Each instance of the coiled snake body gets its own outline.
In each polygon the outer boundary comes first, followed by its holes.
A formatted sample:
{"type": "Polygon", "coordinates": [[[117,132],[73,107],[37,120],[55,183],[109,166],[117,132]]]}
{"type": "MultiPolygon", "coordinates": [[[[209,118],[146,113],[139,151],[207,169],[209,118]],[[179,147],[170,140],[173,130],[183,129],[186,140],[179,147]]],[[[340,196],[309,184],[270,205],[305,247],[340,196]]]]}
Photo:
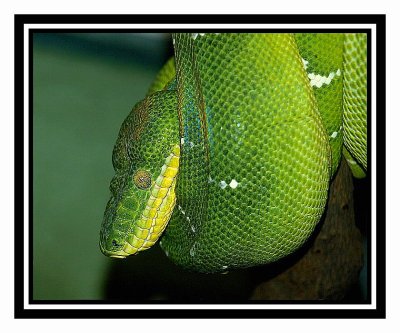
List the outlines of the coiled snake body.
{"type": "Polygon", "coordinates": [[[362,177],[367,169],[366,56],[366,34],[255,34],[187,33],[173,35],[175,58],[169,61],[160,72],[145,99],[137,104],[122,125],[113,153],[113,163],[116,174],[110,184],[111,196],[105,212],[100,235],[100,246],[104,254],[114,257],[125,257],[149,248],[161,237],[160,245],[171,260],[186,268],[202,272],[219,272],[234,268],[254,266],[275,261],[297,250],[312,233],[325,208],[330,180],[334,175],[343,153],[356,176],[362,177]]]}

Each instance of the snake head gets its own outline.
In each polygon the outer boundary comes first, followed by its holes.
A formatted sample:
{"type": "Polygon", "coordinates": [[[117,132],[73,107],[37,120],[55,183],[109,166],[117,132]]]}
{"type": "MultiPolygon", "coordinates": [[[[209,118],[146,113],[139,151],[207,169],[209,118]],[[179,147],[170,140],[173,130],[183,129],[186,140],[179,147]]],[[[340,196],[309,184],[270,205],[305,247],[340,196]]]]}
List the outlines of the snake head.
{"type": "Polygon", "coordinates": [[[164,230],[169,220],[175,205],[175,188],[179,165],[180,149],[179,144],[179,125],[176,107],[176,93],[168,91],[154,93],[136,105],[122,124],[113,152],[113,163],[115,174],[110,185],[111,196],[105,210],[100,233],[100,250],[107,256],[118,258],[123,258],[147,249],[154,245],[164,230]]]}

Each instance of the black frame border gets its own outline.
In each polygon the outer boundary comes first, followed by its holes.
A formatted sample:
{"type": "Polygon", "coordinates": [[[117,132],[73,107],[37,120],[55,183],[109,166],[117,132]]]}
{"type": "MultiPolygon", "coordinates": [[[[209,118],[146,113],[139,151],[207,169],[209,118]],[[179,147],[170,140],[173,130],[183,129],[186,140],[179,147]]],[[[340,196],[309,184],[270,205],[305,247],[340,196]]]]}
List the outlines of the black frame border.
{"type": "MultiPolygon", "coordinates": [[[[385,85],[386,75],[385,55],[386,41],[386,15],[234,15],[27,15],[14,15],[15,86],[14,105],[14,140],[15,144],[14,159],[15,164],[14,243],[15,258],[14,263],[15,282],[14,291],[14,318],[384,318],[386,314],[386,288],[385,284],[386,266],[385,236],[386,230],[385,194],[386,188],[385,162],[377,163],[375,172],[377,181],[377,216],[380,220],[376,227],[376,309],[203,309],[157,309],[157,302],[154,309],[83,309],[24,309],[24,273],[24,229],[23,225],[24,211],[24,182],[24,163],[29,163],[29,304],[115,304],[110,302],[94,301],[85,301],[45,302],[33,301],[32,293],[33,287],[32,276],[33,254],[32,215],[33,199],[32,183],[33,171],[33,142],[32,138],[33,130],[32,114],[33,110],[32,85],[32,33],[44,30],[51,33],[51,29],[33,29],[29,31],[29,148],[29,161],[24,161],[24,138],[23,121],[17,121],[24,113],[24,24],[188,24],[200,24],[204,23],[219,24],[319,24],[376,24],[376,83],[376,105],[380,113],[376,115],[377,143],[377,160],[385,161],[386,153],[385,127],[386,117],[385,85]]],[[[371,72],[371,62],[368,56],[368,94],[368,118],[371,113],[371,72]]],[[[138,31],[134,29],[113,29],[80,29],[86,32],[121,32],[138,31]]],[[[265,302],[261,304],[339,304],[332,302],[265,302]]],[[[168,31],[205,31],[209,29],[169,29],[168,31]]],[[[79,32],[79,29],[55,29],[52,31],[79,32]]],[[[149,28],[139,31],[157,32],[165,32],[165,30],[149,28]]],[[[293,29],[268,29],[277,32],[286,32],[293,29]]],[[[368,153],[370,154],[371,135],[368,135],[368,153]]],[[[330,32],[343,31],[343,29],[329,29],[330,32]]],[[[259,29],[245,29],[251,32],[261,31],[259,29]]],[[[367,257],[371,258],[371,250],[369,246],[367,257]]],[[[369,262],[368,283],[371,276],[369,262]]],[[[369,165],[368,175],[371,176],[370,160],[369,165]]],[[[239,29],[228,29],[232,31],[244,31],[239,29]]],[[[371,54],[371,47],[369,42],[369,54],[371,54]]],[[[371,134],[371,123],[368,130],[371,134]]],[[[294,29],[298,32],[304,29],[294,29]]],[[[371,37],[370,33],[368,37],[370,43],[371,37]]]]}

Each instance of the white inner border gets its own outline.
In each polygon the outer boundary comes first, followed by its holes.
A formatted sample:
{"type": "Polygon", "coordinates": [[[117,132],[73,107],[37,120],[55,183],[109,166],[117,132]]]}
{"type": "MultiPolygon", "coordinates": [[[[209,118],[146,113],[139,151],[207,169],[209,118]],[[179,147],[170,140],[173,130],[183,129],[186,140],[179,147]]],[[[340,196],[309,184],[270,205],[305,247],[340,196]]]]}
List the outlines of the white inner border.
{"type": "Polygon", "coordinates": [[[371,201],[372,205],[371,216],[371,268],[371,304],[270,304],[236,304],[232,305],[216,304],[138,304],[29,304],[29,185],[29,163],[24,164],[24,219],[24,309],[31,309],[161,309],[376,309],[376,208],[374,204],[376,200],[376,179],[375,175],[376,165],[376,131],[375,127],[376,121],[376,52],[376,24],[370,24],[240,24],[220,24],[216,25],[210,24],[138,24],[24,24],[24,135],[24,160],[29,162],[29,29],[131,29],[135,30],[146,29],[191,29],[197,29],[201,31],[205,29],[239,29],[244,31],[248,29],[365,29],[371,29],[371,86],[371,141],[370,159],[371,163],[371,188],[372,194],[371,201]]]}

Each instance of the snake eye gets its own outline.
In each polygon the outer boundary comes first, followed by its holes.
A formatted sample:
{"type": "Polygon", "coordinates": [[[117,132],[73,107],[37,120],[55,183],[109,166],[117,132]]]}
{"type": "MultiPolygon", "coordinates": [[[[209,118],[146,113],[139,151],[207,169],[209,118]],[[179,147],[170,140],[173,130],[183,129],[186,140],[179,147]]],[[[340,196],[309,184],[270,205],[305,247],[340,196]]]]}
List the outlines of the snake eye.
{"type": "Polygon", "coordinates": [[[149,172],[145,170],[139,170],[134,174],[133,179],[135,184],[138,188],[143,190],[148,189],[151,185],[151,176],[149,172]]]}

